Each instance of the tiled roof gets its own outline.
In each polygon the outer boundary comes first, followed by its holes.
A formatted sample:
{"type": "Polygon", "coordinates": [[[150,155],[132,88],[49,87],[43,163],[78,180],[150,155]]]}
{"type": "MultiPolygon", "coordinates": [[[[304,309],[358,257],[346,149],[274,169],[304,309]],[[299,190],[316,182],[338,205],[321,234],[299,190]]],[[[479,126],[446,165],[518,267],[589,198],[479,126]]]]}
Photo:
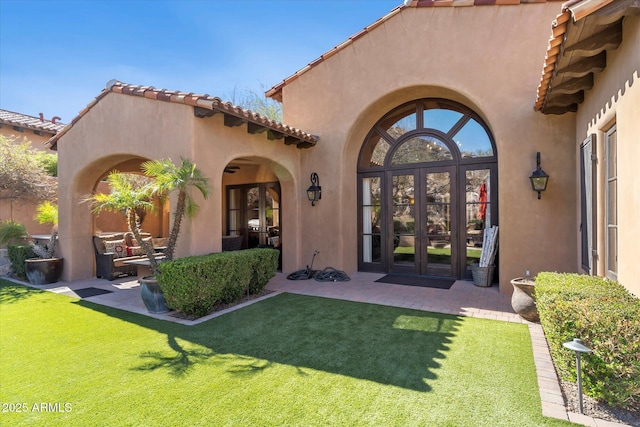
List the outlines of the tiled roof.
{"type": "Polygon", "coordinates": [[[0,109],[0,123],[48,133],[55,134],[64,128],[65,124],[56,121],[57,117],[52,118],[52,120],[46,120],[43,118],[35,117],[27,115],[6,110],[0,109]]]}
{"type": "Polygon", "coordinates": [[[515,5],[535,3],[558,2],[563,0],[413,0],[407,5],[402,5],[395,8],[389,13],[357,33],[350,37],[345,41],[331,49],[309,64],[270,89],[266,92],[266,96],[282,102],[282,91],[283,87],[314,67],[321,63],[353,43],[356,40],[373,30],[387,21],[406,8],[431,7],[458,7],[481,6],[504,5],[515,5]]]}
{"type": "Polygon", "coordinates": [[[306,148],[316,145],[319,137],[290,126],[274,121],[262,115],[221,100],[222,99],[205,94],[198,94],[154,88],[153,86],[146,86],[132,85],[113,80],[107,83],[107,87],[90,103],[60,132],[47,142],[54,149],[59,139],[76,123],[103,98],[111,92],[126,95],[143,97],[149,99],[188,105],[194,107],[194,116],[203,118],[221,112],[225,117],[225,126],[238,126],[244,123],[250,123],[247,128],[249,133],[255,133],[266,131],[269,139],[283,139],[286,145],[295,145],[299,148],[306,148]]]}
{"type": "Polygon", "coordinates": [[[596,0],[572,0],[563,4],[561,12],[552,23],[552,31],[534,106],[534,110],[549,114],[562,114],[568,112],[575,112],[584,97],[584,92],[593,86],[593,73],[602,71],[606,66],[606,49],[616,49],[622,41],[622,17],[640,13],[640,6],[636,0],[596,0]]]}

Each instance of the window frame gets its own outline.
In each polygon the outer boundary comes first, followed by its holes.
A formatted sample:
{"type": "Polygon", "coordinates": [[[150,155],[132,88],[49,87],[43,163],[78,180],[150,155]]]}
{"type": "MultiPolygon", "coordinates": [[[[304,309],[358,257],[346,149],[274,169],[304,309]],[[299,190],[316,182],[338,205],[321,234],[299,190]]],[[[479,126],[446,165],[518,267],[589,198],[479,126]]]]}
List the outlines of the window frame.
{"type": "Polygon", "coordinates": [[[605,132],[605,231],[605,265],[606,277],[612,280],[617,280],[618,268],[618,222],[617,218],[618,204],[617,190],[618,186],[617,163],[617,127],[615,124],[605,132]],[[615,200],[612,213],[611,204],[612,191],[610,187],[612,183],[614,185],[613,189],[615,193],[615,200]],[[610,233],[612,230],[615,234],[615,242],[612,242],[610,233]],[[612,266],[610,261],[611,257],[615,257],[615,266],[612,266]],[[611,153],[613,144],[615,144],[615,151],[611,153]]]}

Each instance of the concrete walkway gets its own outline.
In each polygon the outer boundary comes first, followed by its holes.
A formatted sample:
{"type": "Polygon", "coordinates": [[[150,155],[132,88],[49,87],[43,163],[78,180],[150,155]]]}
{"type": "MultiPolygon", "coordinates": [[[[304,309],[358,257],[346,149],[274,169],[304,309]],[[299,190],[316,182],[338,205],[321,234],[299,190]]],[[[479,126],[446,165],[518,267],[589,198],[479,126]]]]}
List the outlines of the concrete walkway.
{"type": "Polygon", "coordinates": [[[566,420],[582,425],[598,427],[624,425],[566,411],[558,379],[541,325],[522,320],[512,309],[509,295],[500,294],[497,287],[475,287],[471,281],[457,280],[449,290],[379,283],[374,282],[384,274],[358,272],[353,274],[349,282],[320,282],[313,280],[292,281],[287,279],[285,274],[279,273],[266,284],[270,294],[193,321],[176,317],[175,313],[157,314],[148,313],[141,299],[139,285],[135,277],[119,279],[113,282],[96,278],[72,282],[61,282],[51,285],[33,287],[78,298],[77,290],[88,288],[95,288],[111,292],[104,294],[83,298],[87,301],[163,320],[189,325],[198,324],[284,292],[414,309],[419,310],[526,324],[530,332],[541,400],[543,415],[566,420]]]}

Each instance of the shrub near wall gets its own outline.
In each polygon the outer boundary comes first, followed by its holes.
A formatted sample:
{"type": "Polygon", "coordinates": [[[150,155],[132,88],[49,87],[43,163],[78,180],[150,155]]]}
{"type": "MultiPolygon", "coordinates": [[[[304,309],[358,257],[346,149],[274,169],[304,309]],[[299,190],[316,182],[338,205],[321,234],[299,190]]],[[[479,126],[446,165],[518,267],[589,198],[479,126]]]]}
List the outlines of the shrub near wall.
{"type": "Polygon", "coordinates": [[[19,245],[9,245],[7,249],[10,262],[13,270],[17,277],[22,279],[26,279],[25,262],[26,259],[35,258],[37,257],[30,245],[21,244],[19,245]]]}
{"type": "Polygon", "coordinates": [[[536,277],[536,301],[541,320],[553,359],[561,377],[567,381],[576,382],[575,353],[564,348],[562,344],[575,338],[580,338],[593,352],[582,356],[583,385],[588,395],[611,404],[627,408],[640,413],[640,300],[632,295],[621,284],[598,277],[574,274],[542,273],[536,277]]]}
{"type": "Polygon", "coordinates": [[[224,252],[200,256],[187,257],[161,263],[159,269],[158,282],[163,292],[168,305],[188,316],[201,317],[209,313],[219,304],[235,302],[247,293],[254,294],[259,293],[276,271],[279,251],[271,249],[253,249],[249,250],[224,252]]]}

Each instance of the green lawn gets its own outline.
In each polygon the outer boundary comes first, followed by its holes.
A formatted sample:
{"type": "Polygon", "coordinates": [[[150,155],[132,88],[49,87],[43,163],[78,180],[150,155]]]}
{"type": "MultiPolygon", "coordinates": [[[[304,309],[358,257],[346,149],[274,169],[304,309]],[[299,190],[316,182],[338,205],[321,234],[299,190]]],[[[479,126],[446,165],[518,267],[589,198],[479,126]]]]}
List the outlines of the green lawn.
{"type": "Polygon", "coordinates": [[[25,408],[25,413],[0,413],[1,425],[119,425],[227,425],[266,426],[270,425],[489,426],[525,426],[560,425],[564,422],[542,417],[528,328],[523,325],[327,299],[283,294],[193,327],[156,320],[0,280],[0,400],[6,409],[25,408]],[[43,402],[48,412],[37,412],[43,402]]]}
{"type": "MultiPolygon", "coordinates": [[[[451,248],[435,248],[429,247],[427,250],[428,263],[434,263],[451,264],[451,248]]],[[[467,248],[467,265],[479,262],[481,254],[481,249],[467,248]]],[[[415,248],[412,246],[399,246],[394,249],[394,254],[399,255],[415,255],[415,248]]]]}

